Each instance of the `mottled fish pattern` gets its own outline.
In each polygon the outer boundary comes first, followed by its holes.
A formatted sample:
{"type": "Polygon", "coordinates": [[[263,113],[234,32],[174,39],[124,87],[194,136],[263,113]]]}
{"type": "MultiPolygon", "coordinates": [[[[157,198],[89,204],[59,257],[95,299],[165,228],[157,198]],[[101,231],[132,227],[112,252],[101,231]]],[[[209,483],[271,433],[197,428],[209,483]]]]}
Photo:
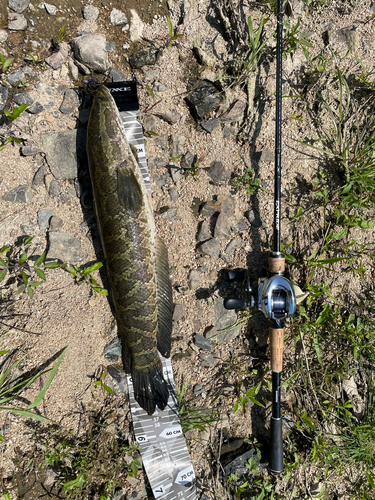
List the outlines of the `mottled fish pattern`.
{"type": "Polygon", "coordinates": [[[122,344],[122,356],[125,370],[132,375],[135,397],[140,406],[150,414],[154,412],[157,406],[163,410],[168,402],[168,389],[162,373],[162,366],[158,351],[165,357],[170,357],[173,304],[167,252],[165,245],[156,233],[151,203],[137,162],[126,139],[122,121],[116,105],[108,89],[101,85],[95,93],[87,131],[87,149],[90,173],[93,188],[96,214],[108,270],[112,297],[114,303],[119,334],[122,344]]]}

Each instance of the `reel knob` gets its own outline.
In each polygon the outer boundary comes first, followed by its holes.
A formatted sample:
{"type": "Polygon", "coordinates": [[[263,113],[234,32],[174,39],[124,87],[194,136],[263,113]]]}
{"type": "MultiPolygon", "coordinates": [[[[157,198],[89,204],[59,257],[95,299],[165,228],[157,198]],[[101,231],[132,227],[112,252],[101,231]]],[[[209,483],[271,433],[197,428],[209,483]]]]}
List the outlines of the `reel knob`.
{"type": "Polygon", "coordinates": [[[241,310],[247,309],[248,308],[254,305],[253,303],[253,299],[252,298],[251,302],[247,301],[247,300],[234,297],[229,297],[225,299],[224,300],[224,308],[230,310],[236,309],[241,310]]]}
{"type": "Polygon", "coordinates": [[[230,270],[226,272],[224,280],[230,283],[234,283],[237,282],[241,283],[245,281],[246,276],[245,272],[241,271],[230,270]]]}

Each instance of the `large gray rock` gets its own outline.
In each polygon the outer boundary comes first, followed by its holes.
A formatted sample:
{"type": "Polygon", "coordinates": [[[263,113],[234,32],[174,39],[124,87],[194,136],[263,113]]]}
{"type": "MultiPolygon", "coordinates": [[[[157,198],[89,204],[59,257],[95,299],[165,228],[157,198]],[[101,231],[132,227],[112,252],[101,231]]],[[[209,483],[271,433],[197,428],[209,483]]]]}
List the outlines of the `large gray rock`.
{"type": "Polygon", "coordinates": [[[222,162],[218,161],[213,161],[210,166],[210,171],[209,169],[208,175],[212,180],[215,184],[220,185],[225,183],[230,179],[231,175],[231,173],[222,162]]]}
{"type": "Polygon", "coordinates": [[[30,0],[9,0],[8,3],[9,8],[18,13],[22,13],[29,6],[30,0]]]}
{"type": "Polygon", "coordinates": [[[20,185],[14,188],[10,191],[3,195],[2,199],[5,201],[15,202],[20,203],[28,203],[32,198],[32,193],[29,185],[25,184],[24,185],[20,185]]]}
{"type": "Polygon", "coordinates": [[[77,93],[75,89],[67,89],[65,92],[63,101],[60,107],[60,111],[64,114],[68,114],[72,113],[78,108],[79,104],[79,98],[77,93]]]}
{"type": "Polygon", "coordinates": [[[50,221],[53,216],[55,216],[55,214],[52,210],[44,209],[40,209],[37,214],[38,216],[38,222],[39,228],[41,231],[45,231],[49,226],[50,221]]]}
{"type": "Polygon", "coordinates": [[[75,57],[83,64],[94,71],[101,73],[103,73],[109,69],[110,65],[106,48],[106,37],[101,34],[92,33],[88,34],[82,35],[72,40],[72,45],[75,57]]]}
{"type": "Polygon", "coordinates": [[[13,86],[17,86],[25,77],[24,72],[21,70],[17,70],[7,75],[7,80],[9,84],[13,86]]]}
{"type": "Polygon", "coordinates": [[[231,235],[231,226],[228,217],[224,212],[220,212],[220,213],[217,219],[214,232],[214,236],[215,238],[224,239],[228,239],[231,235]]]}
{"type": "Polygon", "coordinates": [[[64,262],[74,263],[83,261],[86,257],[86,256],[82,250],[79,240],[68,234],[61,232],[49,232],[49,244],[48,255],[47,253],[49,259],[58,259],[64,262]]]}
{"type": "Polygon", "coordinates": [[[85,144],[86,140],[86,134],[84,129],[76,129],[74,130],[52,133],[42,134],[41,138],[42,148],[46,155],[47,161],[53,174],[56,179],[72,179],[78,177],[78,167],[80,159],[85,155],[86,148],[85,144]]]}
{"type": "Polygon", "coordinates": [[[199,249],[203,253],[213,258],[218,258],[220,254],[220,244],[218,240],[214,238],[211,238],[211,239],[202,244],[199,249]]]}

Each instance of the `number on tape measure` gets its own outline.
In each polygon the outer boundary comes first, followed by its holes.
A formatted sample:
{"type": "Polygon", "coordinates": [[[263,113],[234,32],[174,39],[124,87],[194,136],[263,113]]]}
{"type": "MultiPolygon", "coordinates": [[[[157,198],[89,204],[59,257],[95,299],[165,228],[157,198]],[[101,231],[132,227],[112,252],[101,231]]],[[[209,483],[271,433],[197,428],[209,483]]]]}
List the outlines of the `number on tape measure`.
{"type": "Polygon", "coordinates": [[[138,435],[136,434],[135,436],[138,443],[142,443],[148,441],[148,439],[147,435],[143,434],[144,435],[138,435]]]}
{"type": "Polygon", "coordinates": [[[193,467],[189,467],[179,472],[178,474],[175,482],[178,483],[183,484],[190,483],[195,479],[195,475],[193,467]]]}
{"type": "Polygon", "coordinates": [[[174,438],[180,435],[182,435],[182,431],[181,427],[169,427],[171,428],[164,429],[160,434],[159,436],[163,438],[168,439],[174,438]]]}

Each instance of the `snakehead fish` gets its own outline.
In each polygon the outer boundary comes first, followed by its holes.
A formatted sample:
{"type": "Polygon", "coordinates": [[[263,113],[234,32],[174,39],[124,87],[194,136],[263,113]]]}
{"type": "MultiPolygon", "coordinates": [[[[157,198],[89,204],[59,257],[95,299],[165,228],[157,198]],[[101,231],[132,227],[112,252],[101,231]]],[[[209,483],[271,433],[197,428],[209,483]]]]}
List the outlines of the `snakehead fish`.
{"type": "Polygon", "coordinates": [[[162,366],[158,351],[165,357],[170,357],[173,304],[167,250],[163,242],[156,233],[151,202],[145,186],[139,166],[126,139],[122,121],[114,100],[106,87],[100,85],[95,93],[89,120],[87,134],[87,147],[90,175],[93,187],[96,215],[107,265],[111,291],[122,348],[122,357],[125,371],[131,374],[134,388],[135,400],[151,415],[155,410],[157,405],[162,411],[167,404],[169,393],[162,371],[162,366]]]}

